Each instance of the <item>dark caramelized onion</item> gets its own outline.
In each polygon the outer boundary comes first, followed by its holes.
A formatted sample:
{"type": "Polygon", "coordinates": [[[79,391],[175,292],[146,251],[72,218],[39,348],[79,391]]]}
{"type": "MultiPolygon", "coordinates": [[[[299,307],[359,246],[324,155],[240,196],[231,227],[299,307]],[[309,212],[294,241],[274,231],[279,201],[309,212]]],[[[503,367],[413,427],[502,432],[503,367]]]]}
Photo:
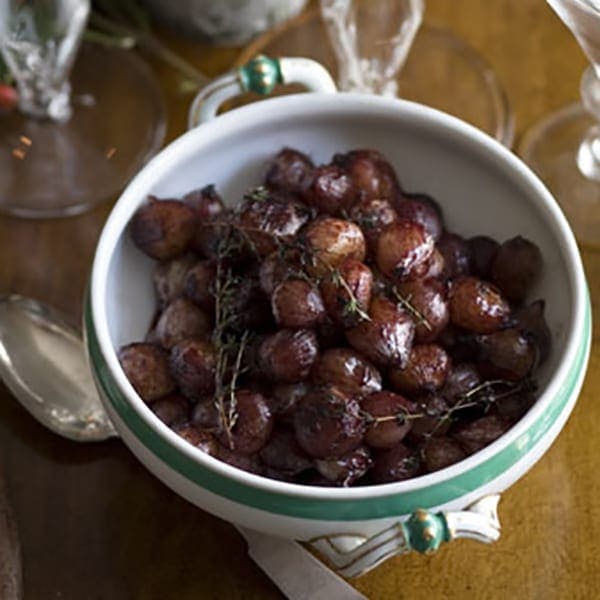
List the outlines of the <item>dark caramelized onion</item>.
{"type": "Polygon", "coordinates": [[[316,336],[313,331],[302,329],[295,330],[283,329],[266,337],[259,348],[259,362],[265,375],[274,382],[291,383],[300,381],[306,378],[317,358],[318,352],[318,345],[316,336]]]}
{"type": "Polygon", "coordinates": [[[302,279],[286,279],[275,287],[271,299],[271,306],[274,318],[279,326],[291,328],[310,328],[322,321],[325,315],[325,309],[321,295],[318,289],[310,283],[302,279]]]}
{"type": "Polygon", "coordinates": [[[168,260],[177,257],[187,249],[192,239],[196,224],[194,212],[185,204],[177,200],[160,200],[150,197],[149,203],[139,209],[134,215],[130,224],[130,231],[134,242],[145,253],[152,258],[160,260],[168,260]]]}
{"type": "Polygon", "coordinates": [[[404,365],[408,359],[414,335],[414,324],[409,314],[385,298],[377,297],[372,301],[369,312],[369,319],[346,332],[347,339],[351,346],[376,364],[381,366],[404,365]]]}
{"type": "Polygon", "coordinates": [[[380,391],[382,386],[382,380],[379,371],[369,362],[354,351],[348,348],[333,348],[325,351],[313,368],[311,379],[316,385],[333,385],[339,389],[352,395],[361,396],[380,391]]]}
{"type": "Polygon", "coordinates": [[[396,391],[412,394],[430,392],[440,388],[444,384],[451,367],[451,361],[445,350],[437,344],[420,344],[412,347],[407,364],[403,367],[391,367],[389,374],[390,382],[396,391]]]}
{"type": "Polygon", "coordinates": [[[187,339],[177,344],[172,348],[169,361],[171,373],[183,394],[191,400],[195,400],[214,391],[214,382],[216,362],[215,350],[212,344],[206,340],[196,339],[187,339]]]}
{"type": "Polygon", "coordinates": [[[372,475],[374,482],[379,483],[388,483],[410,479],[418,474],[421,466],[418,453],[410,448],[401,443],[396,446],[388,450],[383,451],[375,457],[372,475]]]}
{"type": "Polygon", "coordinates": [[[270,189],[280,190],[297,194],[301,196],[306,193],[312,182],[314,166],[309,157],[305,154],[297,150],[289,148],[284,148],[277,153],[268,165],[265,177],[265,182],[270,189]]]}
{"type": "Polygon", "coordinates": [[[294,426],[296,438],[304,451],[314,458],[325,459],[336,459],[353,450],[361,444],[365,430],[365,424],[358,401],[333,387],[326,387],[317,389],[305,397],[296,410],[294,421],[294,426]]]}
{"type": "Polygon", "coordinates": [[[366,413],[368,427],[365,437],[365,442],[375,448],[390,448],[396,446],[407,434],[413,425],[409,415],[414,415],[417,409],[415,403],[398,394],[386,391],[382,391],[367,396],[361,403],[362,410],[366,413]]]}
{"type": "Polygon", "coordinates": [[[317,168],[314,172],[314,176],[310,192],[307,197],[307,203],[316,208],[319,213],[331,215],[341,215],[350,209],[356,200],[356,193],[351,178],[347,175],[343,169],[334,165],[326,165],[317,168]]]}
{"type": "Polygon", "coordinates": [[[496,287],[482,280],[472,277],[464,277],[453,283],[449,293],[450,309],[450,318],[455,325],[477,333],[492,333],[502,327],[508,319],[510,312],[509,304],[496,287]]]}
{"type": "Polygon", "coordinates": [[[308,219],[308,212],[299,204],[291,201],[281,202],[277,199],[269,198],[264,200],[248,200],[243,206],[235,222],[236,226],[248,241],[252,248],[259,256],[264,257],[276,250],[279,243],[284,243],[292,239],[308,219]]]}
{"type": "Polygon", "coordinates": [[[311,257],[311,263],[308,267],[311,273],[316,276],[323,276],[329,274],[332,268],[337,267],[345,258],[351,258],[360,261],[364,260],[366,252],[365,240],[361,230],[356,224],[349,221],[326,217],[312,221],[304,231],[304,239],[311,257]]]}
{"type": "Polygon", "coordinates": [[[342,154],[336,154],[333,159],[333,163],[345,170],[351,178],[357,193],[362,199],[384,199],[396,202],[401,198],[401,189],[395,172],[392,166],[380,152],[372,149],[361,149],[342,154]]]}
{"type": "Polygon", "coordinates": [[[338,485],[346,487],[351,486],[365,474],[373,464],[369,450],[365,446],[361,446],[335,459],[320,459],[315,460],[315,465],[319,473],[327,480],[338,485]]]}
{"type": "Polygon", "coordinates": [[[325,276],[321,284],[321,289],[323,300],[329,316],[335,322],[345,328],[356,325],[363,319],[362,315],[368,311],[370,306],[373,276],[371,270],[363,263],[351,258],[346,258],[341,262],[336,271],[325,276]]]}
{"type": "MultiPolygon", "coordinates": [[[[246,455],[254,454],[266,444],[270,436],[273,425],[273,418],[267,401],[261,394],[248,390],[240,389],[235,394],[235,421],[229,429],[222,427],[219,436],[220,443],[231,450],[246,455]]],[[[230,408],[230,404],[226,404],[226,412],[230,408]]]]}
{"type": "Polygon", "coordinates": [[[540,275],[542,267],[542,257],[539,248],[532,242],[520,236],[504,241],[496,251],[490,270],[491,279],[502,291],[509,300],[519,303],[525,300],[527,293],[536,282],[540,275]]]}
{"type": "Polygon", "coordinates": [[[422,265],[431,257],[434,249],[434,240],[426,231],[422,225],[414,221],[401,220],[390,225],[383,230],[378,239],[376,259],[378,267],[384,275],[401,281],[407,279],[422,265]]]}
{"type": "Polygon", "coordinates": [[[127,377],[136,391],[145,402],[151,402],[174,391],[175,383],[169,372],[168,354],[162,349],[154,344],[142,343],[134,343],[121,348],[119,352],[119,361],[127,377]]]}
{"type": "Polygon", "coordinates": [[[139,249],[159,261],[152,274],[157,307],[144,343],[129,344],[119,350],[119,359],[134,388],[158,418],[190,444],[236,468],[284,482],[335,487],[396,482],[445,468],[492,443],[529,410],[536,400],[536,369],[550,353],[552,337],[544,316],[544,300],[525,304],[542,270],[542,256],[536,244],[518,235],[501,243],[487,236],[448,232],[440,204],[427,194],[403,192],[391,163],[377,150],[361,149],[335,155],[329,163],[315,165],[306,153],[286,146],[267,163],[263,185],[250,190],[228,209],[213,184],[195,189],[179,200],[150,198],[133,216],[128,230],[139,249]]]}

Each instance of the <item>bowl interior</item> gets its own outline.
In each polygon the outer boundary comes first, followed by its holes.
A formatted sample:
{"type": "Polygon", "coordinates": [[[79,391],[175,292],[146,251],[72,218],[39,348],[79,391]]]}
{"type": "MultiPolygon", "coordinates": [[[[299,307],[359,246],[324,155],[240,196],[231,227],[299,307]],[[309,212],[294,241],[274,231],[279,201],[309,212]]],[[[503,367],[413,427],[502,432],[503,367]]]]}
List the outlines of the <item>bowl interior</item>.
{"type": "Polygon", "coordinates": [[[536,242],[544,257],[543,275],[532,291],[531,300],[546,298],[546,316],[553,334],[553,352],[539,374],[539,382],[544,385],[560,363],[568,335],[576,290],[565,237],[569,234],[555,205],[549,204],[534,187],[525,169],[490,151],[490,141],[467,125],[422,107],[397,101],[382,103],[352,95],[338,95],[334,97],[287,97],[240,109],[185,135],[148,165],[129,187],[113,213],[108,228],[113,230],[114,243],[110,254],[105,299],[109,333],[114,348],[144,338],[155,311],[151,274],[154,263],[135,248],[126,232],[126,223],[137,207],[151,194],[161,197],[180,197],[194,188],[214,183],[229,205],[238,202],[247,188],[260,182],[266,159],[286,144],[308,153],[316,163],[329,161],[334,153],[362,147],[377,148],[391,161],[405,190],[430,194],[441,204],[448,229],[467,237],[479,234],[489,235],[501,241],[520,234],[536,242]]]}

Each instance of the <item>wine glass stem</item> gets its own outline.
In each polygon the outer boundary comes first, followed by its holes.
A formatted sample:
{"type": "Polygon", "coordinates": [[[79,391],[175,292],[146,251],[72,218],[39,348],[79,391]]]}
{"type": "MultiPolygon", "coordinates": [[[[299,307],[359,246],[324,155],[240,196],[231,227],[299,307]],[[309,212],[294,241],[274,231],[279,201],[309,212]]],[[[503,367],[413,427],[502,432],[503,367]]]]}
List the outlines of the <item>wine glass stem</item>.
{"type": "Polygon", "coordinates": [[[90,11],[90,0],[0,0],[0,51],[5,62],[16,81],[19,93],[19,108],[21,112],[36,118],[65,122],[71,115],[69,75],[78,50],[90,11]]]}
{"type": "Polygon", "coordinates": [[[598,75],[594,66],[590,66],[584,72],[581,79],[580,90],[583,104],[586,109],[599,123],[592,126],[587,132],[579,147],[577,154],[577,164],[580,170],[587,178],[600,181],[600,82],[598,75]]]}
{"type": "Polygon", "coordinates": [[[68,120],[71,115],[70,94],[70,85],[67,80],[53,85],[46,82],[41,86],[38,78],[22,78],[18,79],[19,107],[20,111],[33,117],[38,118],[44,118],[62,122],[68,120]]]}

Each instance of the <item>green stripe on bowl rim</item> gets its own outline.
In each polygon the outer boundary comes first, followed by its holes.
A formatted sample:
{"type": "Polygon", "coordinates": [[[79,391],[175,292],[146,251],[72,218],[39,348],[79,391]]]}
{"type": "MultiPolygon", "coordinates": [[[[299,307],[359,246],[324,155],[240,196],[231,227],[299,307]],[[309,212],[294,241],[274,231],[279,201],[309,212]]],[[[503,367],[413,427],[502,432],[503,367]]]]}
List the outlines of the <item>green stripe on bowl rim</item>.
{"type": "Polygon", "coordinates": [[[300,518],[335,521],[353,521],[391,517],[410,513],[419,507],[427,508],[444,504],[475,490],[498,477],[532,449],[548,431],[561,414],[575,390],[586,362],[591,338],[591,309],[589,293],[585,304],[584,325],[581,343],[568,375],[547,410],[520,437],[488,459],[471,469],[450,479],[415,490],[366,499],[354,500],[298,497],[288,494],[260,489],[225,477],[200,464],[170,444],[148,425],[137,413],[117,386],[102,355],[94,329],[89,297],[85,301],[84,324],[89,355],[96,379],[112,407],[130,430],[146,449],[187,480],[213,493],[238,503],[276,514],[300,518]]]}

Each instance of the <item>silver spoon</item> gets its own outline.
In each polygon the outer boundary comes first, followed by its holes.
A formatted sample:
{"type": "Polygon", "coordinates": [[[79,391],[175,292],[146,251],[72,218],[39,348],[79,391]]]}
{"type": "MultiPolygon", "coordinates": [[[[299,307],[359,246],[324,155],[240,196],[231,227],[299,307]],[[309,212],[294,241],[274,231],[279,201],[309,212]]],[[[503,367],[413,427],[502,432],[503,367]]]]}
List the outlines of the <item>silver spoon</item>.
{"type": "MultiPolygon", "coordinates": [[[[81,334],[57,311],[37,301],[17,295],[0,296],[0,377],[23,407],[43,425],[63,437],[82,442],[101,441],[118,435],[105,412],[96,392],[90,371],[81,334]]],[[[273,537],[236,526],[248,544],[249,554],[288,598],[295,600],[317,600],[321,598],[331,600],[367,600],[360,593],[294,541],[273,537]]]]}
{"type": "Polygon", "coordinates": [[[0,296],[0,376],[18,401],[43,425],[63,437],[82,442],[101,441],[118,435],[102,406],[94,386],[80,332],[75,328],[57,311],[34,300],[16,295],[0,296]]]}

